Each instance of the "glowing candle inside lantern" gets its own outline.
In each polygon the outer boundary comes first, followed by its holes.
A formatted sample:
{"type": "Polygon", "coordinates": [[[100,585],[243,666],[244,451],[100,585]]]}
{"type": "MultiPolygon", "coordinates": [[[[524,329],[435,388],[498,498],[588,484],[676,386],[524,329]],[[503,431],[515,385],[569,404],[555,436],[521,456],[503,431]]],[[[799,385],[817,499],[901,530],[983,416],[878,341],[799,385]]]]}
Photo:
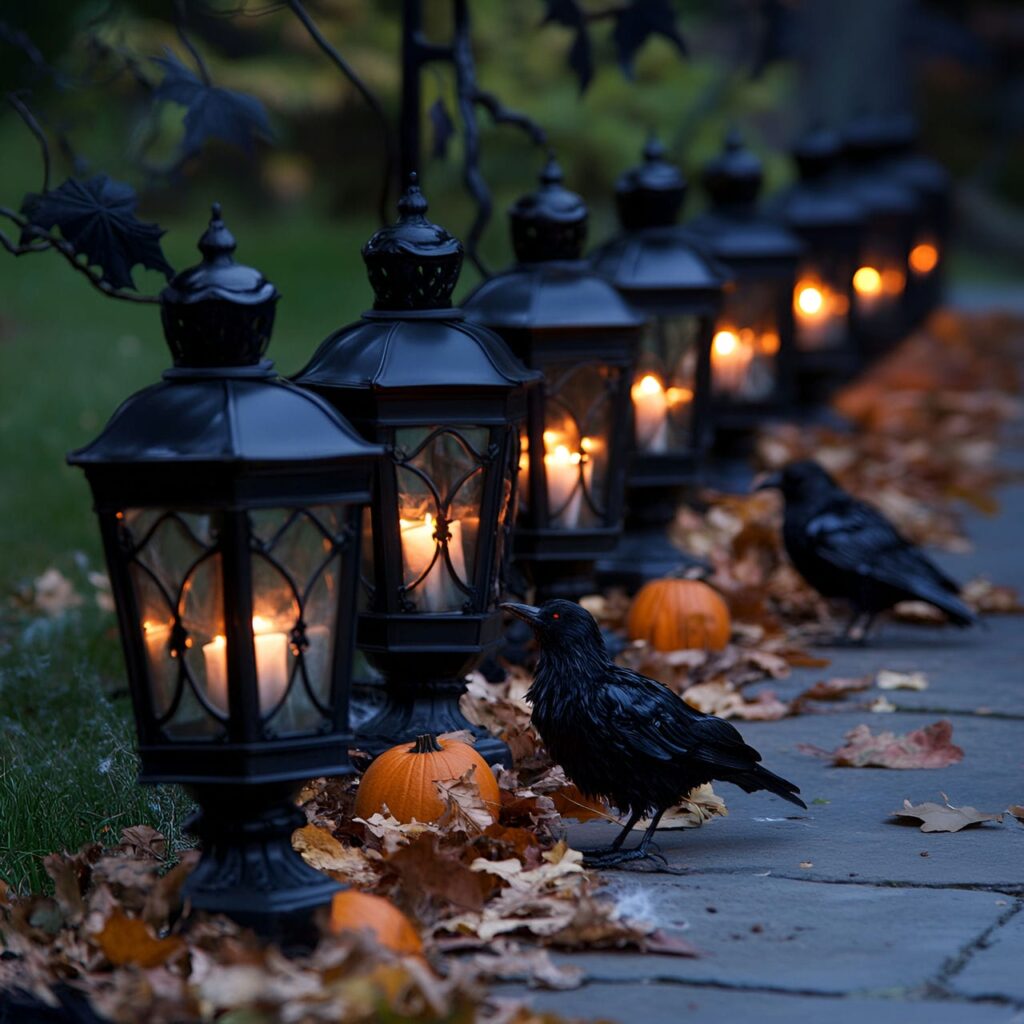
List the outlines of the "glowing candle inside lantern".
{"type": "MultiPolygon", "coordinates": [[[[275,708],[282,699],[288,687],[288,633],[275,630],[270,619],[257,615],[252,618],[253,637],[256,665],[259,708],[261,714],[266,714],[275,708]]],[[[203,646],[207,700],[218,710],[227,715],[229,707],[227,671],[227,643],[224,635],[216,635],[213,640],[203,646]]]]}
{"type": "Polygon", "coordinates": [[[634,407],[636,444],[643,452],[663,452],[667,450],[668,442],[668,397],[661,383],[655,375],[648,374],[632,385],[631,392],[634,407]]]}
{"type": "Polygon", "coordinates": [[[825,346],[835,339],[837,324],[835,314],[833,293],[824,283],[812,278],[799,280],[794,290],[794,311],[800,347],[806,349],[817,349],[825,346]]]}
{"type": "Polygon", "coordinates": [[[858,305],[862,313],[869,314],[877,311],[879,306],[883,300],[882,289],[882,277],[878,270],[871,266],[862,266],[853,274],[853,285],[858,298],[858,305]]]}
{"type": "Polygon", "coordinates": [[[170,643],[172,627],[170,623],[156,623],[149,620],[144,620],[142,626],[149,663],[154,666],[159,665],[162,660],[175,656],[170,649],[170,643]]]}
{"type": "Polygon", "coordinates": [[[915,274],[922,276],[929,274],[935,269],[939,261],[939,250],[935,244],[926,241],[915,244],[908,255],[908,265],[915,274]]]}
{"type": "Polygon", "coordinates": [[[544,435],[545,452],[544,459],[549,509],[552,525],[573,528],[579,525],[583,506],[584,489],[590,487],[593,469],[593,464],[588,453],[593,450],[595,443],[592,438],[582,437],[579,451],[572,451],[564,441],[565,435],[555,430],[545,430],[544,435]]]}
{"type": "MultiPolygon", "coordinates": [[[[420,609],[427,612],[455,610],[461,605],[460,592],[452,579],[439,542],[435,535],[436,525],[431,513],[426,513],[422,520],[400,517],[400,525],[406,585],[411,586],[425,573],[427,574],[411,593],[421,599],[420,609]]],[[[462,524],[454,519],[448,522],[448,553],[452,567],[461,580],[466,581],[465,561],[462,540],[462,524]]]]}
{"type": "Polygon", "coordinates": [[[732,329],[722,329],[717,331],[712,340],[712,379],[715,391],[739,395],[744,389],[749,368],[754,355],[751,331],[738,332],[732,329]]]}

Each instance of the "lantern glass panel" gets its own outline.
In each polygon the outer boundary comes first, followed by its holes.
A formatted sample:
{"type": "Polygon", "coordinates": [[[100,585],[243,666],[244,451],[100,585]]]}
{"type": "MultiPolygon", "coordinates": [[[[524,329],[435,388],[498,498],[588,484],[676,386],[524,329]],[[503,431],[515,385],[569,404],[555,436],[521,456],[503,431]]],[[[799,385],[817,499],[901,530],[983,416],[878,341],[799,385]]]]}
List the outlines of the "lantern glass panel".
{"type": "Polygon", "coordinates": [[[460,612],[472,601],[489,433],[486,427],[473,426],[454,428],[430,426],[397,429],[395,433],[398,510],[403,567],[403,594],[414,610],[425,612],[460,612]]]}
{"type": "Polygon", "coordinates": [[[543,432],[544,460],[550,527],[570,529],[603,525],[608,503],[608,463],[611,428],[621,375],[619,368],[591,362],[550,365],[545,368],[545,428],[543,432]]]}
{"type": "Polygon", "coordinates": [[[634,412],[636,449],[641,452],[659,453],[686,449],[690,443],[701,318],[693,314],[654,317],[646,326],[643,333],[637,370],[631,390],[634,412]]]}
{"type": "Polygon", "coordinates": [[[840,348],[847,343],[851,279],[855,269],[852,257],[846,253],[822,251],[813,253],[813,259],[805,261],[799,268],[793,294],[793,309],[796,345],[799,350],[806,352],[840,348]]]}
{"type": "MultiPolygon", "coordinates": [[[[225,735],[230,712],[228,677],[229,644],[236,642],[225,626],[223,564],[220,546],[226,528],[220,516],[161,509],[129,509],[119,517],[121,538],[128,558],[156,724],[167,740],[219,739],[225,735]]],[[[306,509],[251,510],[246,518],[252,585],[252,635],[261,723],[265,736],[317,733],[331,717],[335,631],[343,555],[349,536],[346,506],[323,506],[306,509]]]]}
{"type": "Polygon", "coordinates": [[[738,402],[763,400],[772,397],[778,384],[780,340],[778,317],[780,284],[769,281],[740,281],[732,291],[727,291],[712,341],[712,387],[716,398],[738,402]]]}

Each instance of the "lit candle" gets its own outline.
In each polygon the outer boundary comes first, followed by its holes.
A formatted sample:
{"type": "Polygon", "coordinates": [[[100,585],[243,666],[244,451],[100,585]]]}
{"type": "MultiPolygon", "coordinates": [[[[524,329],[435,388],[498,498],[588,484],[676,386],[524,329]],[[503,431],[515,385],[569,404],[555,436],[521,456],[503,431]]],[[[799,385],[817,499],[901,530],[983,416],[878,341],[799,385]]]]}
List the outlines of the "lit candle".
{"type": "Polygon", "coordinates": [[[149,663],[155,667],[163,660],[174,656],[170,649],[170,644],[172,625],[168,623],[156,623],[144,619],[142,626],[149,663]]]}
{"type": "Polygon", "coordinates": [[[908,265],[913,272],[920,276],[925,276],[931,273],[939,263],[939,251],[937,246],[929,241],[923,241],[914,245],[908,256],[908,265]]]}
{"type": "Polygon", "coordinates": [[[871,266],[862,266],[853,274],[853,285],[857,296],[859,309],[864,314],[876,313],[883,302],[882,287],[882,277],[878,270],[871,266]]]}
{"type": "Polygon", "coordinates": [[[836,324],[833,314],[832,291],[823,283],[815,279],[808,278],[799,280],[794,290],[794,311],[797,328],[797,334],[801,348],[808,349],[816,349],[824,347],[834,340],[836,324]]]}
{"type": "MultiPolygon", "coordinates": [[[[258,615],[252,617],[252,623],[257,675],[258,696],[260,713],[265,714],[275,708],[284,696],[288,686],[288,637],[285,632],[275,631],[270,620],[258,615]]],[[[227,714],[229,707],[227,672],[227,644],[224,635],[218,635],[202,647],[206,679],[206,696],[209,703],[223,714],[227,714]]]]}
{"type": "Polygon", "coordinates": [[[592,480],[593,464],[590,455],[596,444],[593,438],[585,437],[580,440],[580,451],[572,451],[565,441],[565,434],[554,430],[545,430],[544,435],[545,453],[544,458],[549,510],[552,525],[573,528],[579,525],[583,506],[584,488],[589,489],[592,480]]]}
{"type": "MultiPolygon", "coordinates": [[[[461,593],[452,579],[435,534],[435,521],[429,512],[420,520],[400,518],[402,549],[407,586],[418,580],[426,572],[426,576],[412,592],[422,598],[421,610],[429,612],[455,610],[461,605],[461,593]]],[[[465,581],[466,575],[461,522],[452,519],[448,524],[448,554],[454,571],[461,580],[465,581]]]]}
{"type": "Polygon", "coordinates": [[[716,332],[712,341],[712,378],[715,391],[739,395],[744,389],[747,375],[753,355],[752,333],[748,330],[739,333],[731,329],[723,329],[716,332]]]}
{"type": "Polygon", "coordinates": [[[631,392],[634,407],[636,443],[641,450],[648,452],[663,452],[667,450],[668,440],[668,397],[660,381],[654,375],[648,374],[632,385],[631,392]]]}

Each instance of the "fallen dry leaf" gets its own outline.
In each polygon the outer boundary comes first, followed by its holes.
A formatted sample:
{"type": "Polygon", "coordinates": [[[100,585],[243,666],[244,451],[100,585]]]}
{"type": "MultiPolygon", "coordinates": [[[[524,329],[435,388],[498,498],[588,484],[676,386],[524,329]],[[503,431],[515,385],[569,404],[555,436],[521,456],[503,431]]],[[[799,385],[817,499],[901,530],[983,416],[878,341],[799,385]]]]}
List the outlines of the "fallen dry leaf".
{"type": "Polygon", "coordinates": [[[361,850],[345,846],[328,831],[316,825],[308,825],[295,831],[292,836],[292,846],[311,867],[327,873],[337,880],[360,889],[372,888],[380,878],[380,868],[368,859],[361,850]]]}
{"type": "Polygon", "coordinates": [[[875,685],[881,690],[907,690],[922,691],[928,688],[928,679],[925,673],[919,671],[913,672],[900,672],[883,669],[876,674],[875,685]]]}
{"type": "Polygon", "coordinates": [[[873,713],[894,713],[897,709],[896,705],[890,701],[884,696],[880,696],[870,703],[869,710],[873,713]]]}
{"type": "Polygon", "coordinates": [[[990,821],[1001,823],[1004,815],[980,812],[971,806],[955,807],[949,803],[946,794],[942,793],[943,804],[927,803],[913,805],[905,798],[902,810],[892,812],[895,817],[919,820],[921,832],[957,832],[967,827],[990,821]]]}
{"type": "Polygon", "coordinates": [[[435,781],[436,791],[444,806],[444,811],[436,822],[441,832],[454,831],[465,831],[471,834],[482,832],[495,821],[497,808],[489,806],[482,798],[479,785],[475,778],[476,766],[471,766],[463,776],[451,782],[435,781]]]}
{"type": "Polygon", "coordinates": [[[873,735],[868,725],[862,723],[845,735],[846,744],[831,752],[806,744],[797,745],[800,751],[830,759],[836,766],[861,767],[880,767],[898,769],[942,768],[960,762],[964,755],[963,750],[951,742],[953,727],[947,719],[940,721],[902,736],[889,732],[873,735]]]}
{"type": "MultiPolygon", "coordinates": [[[[694,789],[677,805],[668,809],[664,814],[659,825],[659,830],[698,828],[715,817],[729,815],[724,799],[714,792],[711,784],[704,784],[694,789]]],[[[650,823],[650,819],[643,819],[634,826],[634,830],[646,830],[650,823]]]]}
{"type": "Polygon", "coordinates": [[[797,696],[794,701],[794,705],[809,701],[836,701],[844,699],[847,694],[867,690],[871,685],[871,677],[857,677],[851,678],[837,677],[818,682],[797,696]]]}
{"type": "Polygon", "coordinates": [[[969,581],[961,588],[961,597],[970,606],[978,612],[993,614],[1019,614],[1024,612],[1024,606],[1017,591],[1012,587],[995,584],[982,576],[969,581]]]}
{"type": "Polygon", "coordinates": [[[690,687],[683,692],[683,699],[693,707],[705,714],[712,714],[722,718],[769,721],[782,718],[790,713],[790,706],[779,700],[771,690],[764,690],[752,699],[748,699],[729,679],[721,678],[690,687]]]}
{"type": "Polygon", "coordinates": [[[142,967],[154,967],[164,963],[176,956],[184,949],[184,941],[177,935],[159,939],[149,926],[140,920],[128,917],[118,910],[108,918],[102,930],[96,935],[96,939],[110,963],[116,967],[132,964],[142,967]]]}
{"type": "Polygon", "coordinates": [[[80,606],[83,602],[82,596],[78,594],[73,585],[58,569],[51,567],[33,581],[33,604],[36,609],[51,617],[57,617],[74,607],[80,606]]]}

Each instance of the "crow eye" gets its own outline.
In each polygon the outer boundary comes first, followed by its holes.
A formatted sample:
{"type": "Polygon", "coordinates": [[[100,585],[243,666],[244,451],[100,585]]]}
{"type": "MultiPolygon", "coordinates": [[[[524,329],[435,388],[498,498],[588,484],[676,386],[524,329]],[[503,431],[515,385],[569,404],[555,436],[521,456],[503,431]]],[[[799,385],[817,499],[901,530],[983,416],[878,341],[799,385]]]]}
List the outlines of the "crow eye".
{"type": "Polygon", "coordinates": [[[560,617],[559,613],[553,613],[552,616],[553,619],[559,619],[560,617]]]}

